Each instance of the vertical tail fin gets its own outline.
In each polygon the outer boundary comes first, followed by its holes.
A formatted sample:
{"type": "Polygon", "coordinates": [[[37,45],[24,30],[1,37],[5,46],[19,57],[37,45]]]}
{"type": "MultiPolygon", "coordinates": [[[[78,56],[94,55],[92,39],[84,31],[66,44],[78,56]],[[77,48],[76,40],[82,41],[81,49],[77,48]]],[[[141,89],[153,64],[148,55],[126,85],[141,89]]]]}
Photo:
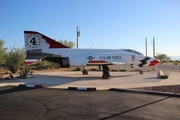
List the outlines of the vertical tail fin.
{"type": "Polygon", "coordinates": [[[24,31],[24,35],[25,49],[28,50],[36,49],[49,48],[70,48],[66,46],[46,36],[38,32],[32,31],[24,31]]]}

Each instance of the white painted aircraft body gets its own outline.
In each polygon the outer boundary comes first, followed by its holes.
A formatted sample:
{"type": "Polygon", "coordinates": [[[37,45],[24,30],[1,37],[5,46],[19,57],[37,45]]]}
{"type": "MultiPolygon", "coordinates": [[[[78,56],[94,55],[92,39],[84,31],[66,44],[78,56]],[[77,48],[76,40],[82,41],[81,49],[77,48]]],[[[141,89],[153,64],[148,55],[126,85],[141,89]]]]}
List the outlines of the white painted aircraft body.
{"type": "Polygon", "coordinates": [[[113,50],[101,49],[102,50],[96,49],[69,49],[63,48],[65,49],[42,49],[42,52],[49,53],[49,54],[54,53],[52,54],[60,55],[65,57],[69,57],[70,62],[70,66],[81,66],[90,65],[90,63],[98,64],[99,63],[104,64],[102,63],[115,64],[132,64],[136,62],[137,62],[138,59],[135,59],[138,57],[138,56],[131,53],[126,53],[122,50],[121,49],[117,50],[113,50]],[[135,60],[132,60],[132,57],[132,56],[137,57],[135,58],[133,58],[135,60]]]}
{"type": "Polygon", "coordinates": [[[158,59],[150,57],[145,56],[141,53],[137,51],[129,49],[71,49],[64,45],[40,33],[32,31],[24,31],[25,43],[25,49],[27,53],[25,61],[25,64],[31,64],[36,61],[40,59],[46,59],[61,64],[62,67],[77,66],[90,66],[88,65],[97,66],[114,65],[114,64],[118,65],[123,64],[128,64],[134,67],[153,66],[161,62],[158,59]]]}

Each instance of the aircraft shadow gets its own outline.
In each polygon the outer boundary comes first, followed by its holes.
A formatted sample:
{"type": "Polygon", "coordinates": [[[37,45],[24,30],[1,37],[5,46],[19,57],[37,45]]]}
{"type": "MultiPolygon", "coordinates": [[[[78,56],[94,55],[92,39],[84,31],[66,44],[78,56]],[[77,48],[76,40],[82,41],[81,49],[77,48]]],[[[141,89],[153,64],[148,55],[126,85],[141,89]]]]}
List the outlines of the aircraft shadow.
{"type": "Polygon", "coordinates": [[[103,118],[99,119],[102,120],[109,119],[113,119],[113,118],[124,114],[138,109],[151,105],[168,99],[172,96],[167,96],[167,97],[151,102],[150,102],[146,104],[141,105],[130,109],[116,114],[103,118]]]}
{"type": "Polygon", "coordinates": [[[151,77],[147,78],[144,79],[148,80],[162,80],[160,78],[156,77],[151,77]]]}
{"type": "Polygon", "coordinates": [[[111,76],[111,78],[117,78],[126,77],[135,76],[133,75],[121,75],[119,76],[111,76]]]}
{"type": "Polygon", "coordinates": [[[111,79],[102,79],[102,77],[98,75],[97,76],[95,75],[84,75],[78,74],[77,76],[75,75],[69,76],[71,75],[55,75],[41,74],[35,73],[37,74],[33,74],[33,76],[29,78],[24,79],[16,78],[14,80],[6,81],[6,80],[4,81],[3,79],[2,83],[19,82],[24,82],[26,84],[31,84],[50,86],[48,87],[53,86],[55,86],[68,84],[70,85],[72,83],[78,86],[80,86],[84,83],[81,82],[85,82],[86,84],[85,86],[93,86],[94,82],[93,81],[99,80],[99,82],[104,82],[104,81],[108,82],[109,80],[114,79],[114,78],[118,80],[119,77],[119,79],[132,76],[134,75],[111,75],[113,76],[109,78],[111,79]],[[91,84],[88,85],[88,83],[89,83],[91,84]]]}
{"type": "MultiPolygon", "coordinates": [[[[6,85],[6,89],[2,90],[0,90],[0,94],[6,94],[11,93],[24,91],[31,90],[35,89],[36,88],[24,87],[17,87],[11,86],[7,86],[6,85]],[[7,88],[8,87],[8,90],[7,88]]],[[[3,88],[3,87],[2,86],[2,88],[3,88]]]]}

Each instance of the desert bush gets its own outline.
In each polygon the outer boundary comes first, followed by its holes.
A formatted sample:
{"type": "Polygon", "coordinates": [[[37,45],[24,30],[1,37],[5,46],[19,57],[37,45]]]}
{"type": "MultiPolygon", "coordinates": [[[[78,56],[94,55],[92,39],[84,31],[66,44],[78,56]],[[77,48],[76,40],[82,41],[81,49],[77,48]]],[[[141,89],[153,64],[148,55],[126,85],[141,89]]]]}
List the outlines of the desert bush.
{"type": "Polygon", "coordinates": [[[81,71],[81,68],[80,67],[76,67],[73,71],[81,71]]]}
{"type": "Polygon", "coordinates": [[[95,68],[92,68],[91,71],[99,71],[95,68]]]}
{"type": "Polygon", "coordinates": [[[34,64],[31,65],[33,70],[42,70],[44,67],[44,65],[43,65],[41,60],[36,61],[34,64]]]}
{"type": "Polygon", "coordinates": [[[27,66],[24,66],[20,68],[19,77],[22,78],[27,78],[27,77],[29,74],[31,70],[31,67],[26,65],[27,66]]]}
{"type": "Polygon", "coordinates": [[[54,69],[55,67],[55,69],[59,68],[59,65],[55,63],[47,61],[48,60],[44,60],[43,64],[41,60],[38,60],[37,62],[31,65],[33,70],[37,70],[48,69],[54,69]]]}
{"type": "Polygon", "coordinates": [[[168,79],[168,75],[162,75],[161,78],[164,79],[168,79]]]}
{"type": "Polygon", "coordinates": [[[120,72],[126,72],[128,70],[124,69],[120,69],[120,72]]]}
{"type": "Polygon", "coordinates": [[[25,56],[24,49],[22,49],[13,47],[11,48],[10,49],[4,56],[5,60],[5,65],[4,63],[5,68],[13,73],[16,73],[19,69],[21,65],[23,65],[25,58],[25,56]]]}
{"type": "Polygon", "coordinates": [[[7,50],[7,48],[4,48],[4,42],[5,44],[4,40],[1,40],[0,38],[0,68],[3,68],[3,64],[4,66],[5,60],[4,55],[6,54],[7,50]]]}
{"type": "Polygon", "coordinates": [[[178,63],[174,63],[174,65],[178,65],[178,63]]]}

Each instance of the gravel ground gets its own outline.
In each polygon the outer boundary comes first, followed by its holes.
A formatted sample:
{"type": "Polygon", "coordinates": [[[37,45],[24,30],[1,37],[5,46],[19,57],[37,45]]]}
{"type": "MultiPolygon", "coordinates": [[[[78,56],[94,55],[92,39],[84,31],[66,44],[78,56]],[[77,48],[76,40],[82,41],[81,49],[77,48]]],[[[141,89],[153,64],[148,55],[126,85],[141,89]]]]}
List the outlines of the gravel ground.
{"type": "Polygon", "coordinates": [[[135,88],[133,89],[145,90],[154,91],[165,92],[176,93],[180,93],[180,85],[168,85],[166,86],[161,86],[147,87],[135,88]]]}

